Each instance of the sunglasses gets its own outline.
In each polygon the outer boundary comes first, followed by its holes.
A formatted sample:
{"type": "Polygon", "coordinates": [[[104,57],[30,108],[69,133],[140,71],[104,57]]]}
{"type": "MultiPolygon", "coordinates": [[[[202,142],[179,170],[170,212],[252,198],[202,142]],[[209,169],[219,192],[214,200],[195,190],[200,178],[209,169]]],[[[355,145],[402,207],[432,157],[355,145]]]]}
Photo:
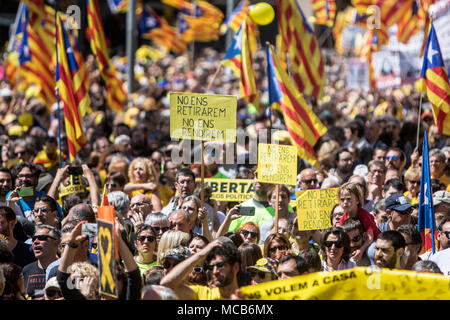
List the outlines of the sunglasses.
{"type": "Polygon", "coordinates": [[[359,235],[357,236],[356,236],[350,239],[352,242],[357,242],[361,240],[361,236],[359,235]]]}
{"type": "Polygon", "coordinates": [[[386,160],[391,160],[391,159],[395,161],[396,160],[399,158],[396,156],[386,156],[386,158],[385,156],[386,160]]]}
{"type": "Polygon", "coordinates": [[[316,179],[310,179],[308,180],[302,180],[302,182],[306,184],[310,184],[313,183],[315,184],[319,181],[316,179]]]}
{"type": "Polygon", "coordinates": [[[148,242],[153,242],[155,241],[155,237],[153,236],[140,236],[136,239],[138,239],[138,241],[143,242],[146,240],[150,241],[148,242]]]}
{"type": "Polygon", "coordinates": [[[342,242],[340,241],[324,241],[324,245],[328,248],[331,248],[333,244],[334,244],[336,248],[341,248],[342,246],[342,242]]]}
{"type": "Polygon", "coordinates": [[[439,230],[439,232],[445,234],[448,240],[449,239],[450,241],[450,231],[439,230]]]}
{"type": "Polygon", "coordinates": [[[14,154],[17,158],[17,156],[27,154],[27,151],[17,151],[19,152],[14,152],[14,154]]]}
{"type": "Polygon", "coordinates": [[[54,240],[56,240],[55,238],[48,235],[39,235],[35,236],[32,236],[32,242],[34,242],[37,238],[40,241],[47,241],[49,237],[50,238],[54,240]]]}
{"type": "Polygon", "coordinates": [[[201,267],[194,267],[193,270],[194,273],[199,273],[203,272],[203,268],[201,267]]]}
{"type": "Polygon", "coordinates": [[[168,228],[170,227],[162,227],[156,226],[152,226],[152,227],[155,231],[155,232],[159,233],[161,231],[164,233],[165,232],[170,229],[168,228]]]}
{"type": "Polygon", "coordinates": [[[243,229],[245,230],[241,230],[241,234],[245,237],[249,236],[249,234],[251,238],[257,238],[258,234],[257,232],[253,232],[243,229]]]}
{"type": "Polygon", "coordinates": [[[108,184],[107,182],[106,187],[108,188],[109,187],[114,188],[118,185],[116,183],[112,183],[108,184]]]}
{"type": "Polygon", "coordinates": [[[51,298],[57,295],[60,296],[62,296],[62,294],[60,290],[58,289],[47,289],[46,292],[46,296],[50,298],[51,298]]]}
{"type": "Polygon", "coordinates": [[[419,181],[413,180],[408,180],[408,182],[412,184],[416,184],[419,185],[420,183],[420,179],[419,181]]]}
{"type": "Polygon", "coordinates": [[[168,261],[164,261],[163,266],[164,269],[169,269],[176,266],[179,262],[176,262],[172,263],[168,261]]]}
{"type": "Polygon", "coordinates": [[[264,279],[265,279],[266,275],[266,272],[260,271],[252,271],[249,273],[251,278],[255,278],[256,276],[257,274],[259,278],[264,279]]]}
{"type": "Polygon", "coordinates": [[[215,266],[216,268],[217,266],[218,271],[219,270],[225,269],[224,268],[227,263],[226,261],[220,261],[222,262],[218,262],[214,264],[208,264],[207,267],[208,270],[213,270],[215,266]]]}
{"type": "Polygon", "coordinates": [[[284,245],[278,245],[280,246],[276,246],[269,249],[269,251],[273,253],[277,251],[278,250],[280,251],[287,250],[287,247],[284,245]]]}

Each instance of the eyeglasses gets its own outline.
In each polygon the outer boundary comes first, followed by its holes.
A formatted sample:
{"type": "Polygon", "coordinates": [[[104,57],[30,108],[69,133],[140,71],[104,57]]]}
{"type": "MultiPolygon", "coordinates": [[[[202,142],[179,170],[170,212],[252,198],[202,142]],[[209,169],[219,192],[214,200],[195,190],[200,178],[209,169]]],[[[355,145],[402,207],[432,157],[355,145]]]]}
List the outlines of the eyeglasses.
{"type": "Polygon", "coordinates": [[[316,179],[310,179],[308,180],[302,180],[302,182],[306,184],[310,184],[313,183],[315,184],[319,181],[316,179]]]}
{"type": "Polygon", "coordinates": [[[357,242],[361,240],[361,236],[359,235],[357,236],[356,236],[350,239],[352,242],[357,242]]]}
{"type": "Polygon", "coordinates": [[[439,232],[445,234],[448,240],[449,239],[450,241],[450,231],[439,230],[439,232]]]}
{"type": "Polygon", "coordinates": [[[194,267],[193,270],[194,273],[199,273],[203,272],[203,268],[201,267],[194,267]]]}
{"type": "Polygon", "coordinates": [[[109,187],[114,188],[118,185],[116,183],[112,183],[108,184],[107,182],[106,187],[108,188],[109,187]]]}
{"type": "Polygon", "coordinates": [[[408,180],[409,183],[414,184],[420,185],[420,180],[416,181],[418,180],[408,180]]]}
{"type": "Polygon", "coordinates": [[[54,240],[56,240],[55,238],[48,235],[39,235],[35,236],[32,236],[32,242],[34,242],[37,238],[40,241],[47,241],[49,237],[50,238],[54,240]]]}
{"type": "Polygon", "coordinates": [[[388,161],[392,159],[394,161],[395,161],[399,158],[396,156],[386,156],[385,159],[388,160],[388,161]]]}
{"type": "Polygon", "coordinates": [[[219,270],[225,269],[224,268],[227,263],[226,261],[219,261],[221,262],[217,262],[214,264],[208,264],[207,267],[208,270],[212,270],[215,268],[213,267],[217,267],[218,271],[219,270]]]}
{"type": "Polygon", "coordinates": [[[16,157],[20,155],[23,155],[29,153],[26,151],[16,151],[18,152],[14,152],[14,154],[16,157]]]}
{"type": "Polygon", "coordinates": [[[48,208],[37,208],[31,211],[34,213],[36,213],[41,212],[45,214],[49,212],[50,212],[52,211],[48,208]]]}
{"type": "Polygon", "coordinates": [[[131,206],[129,207],[133,207],[137,206],[142,207],[140,206],[150,205],[150,203],[148,202],[137,202],[129,205],[131,206]]]}
{"type": "Polygon", "coordinates": [[[153,236],[140,236],[136,239],[138,239],[138,241],[143,242],[146,240],[150,242],[154,242],[155,241],[155,237],[153,236]]]}
{"type": "Polygon", "coordinates": [[[278,245],[280,246],[276,246],[269,249],[270,252],[273,253],[277,251],[277,250],[282,251],[287,250],[287,246],[283,245],[278,245]]]}
{"type": "Polygon", "coordinates": [[[169,227],[162,227],[156,226],[152,226],[152,227],[155,231],[156,232],[158,233],[162,231],[163,233],[167,231],[168,229],[169,231],[169,227]]]}
{"type": "Polygon", "coordinates": [[[172,263],[166,260],[165,262],[164,260],[163,267],[165,269],[169,269],[176,266],[179,262],[176,262],[172,263]]]}
{"type": "Polygon", "coordinates": [[[252,232],[248,230],[243,229],[242,231],[241,229],[241,234],[245,237],[249,236],[249,234],[251,238],[257,238],[258,234],[257,232],[252,232]]]}
{"type": "Polygon", "coordinates": [[[255,278],[256,276],[257,274],[259,278],[264,279],[266,276],[266,272],[262,271],[250,271],[249,273],[251,278],[255,278]]]}
{"type": "Polygon", "coordinates": [[[334,244],[336,248],[340,248],[342,247],[342,243],[339,239],[339,241],[324,241],[324,245],[328,248],[331,248],[333,244],[334,244]]]}
{"type": "Polygon", "coordinates": [[[60,290],[58,289],[47,289],[45,292],[47,297],[51,298],[57,295],[60,296],[62,296],[62,294],[60,290]]]}
{"type": "Polygon", "coordinates": [[[17,178],[22,178],[31,179],[35,176],[32,174],[19,174],[18,173],[17,178]]]}

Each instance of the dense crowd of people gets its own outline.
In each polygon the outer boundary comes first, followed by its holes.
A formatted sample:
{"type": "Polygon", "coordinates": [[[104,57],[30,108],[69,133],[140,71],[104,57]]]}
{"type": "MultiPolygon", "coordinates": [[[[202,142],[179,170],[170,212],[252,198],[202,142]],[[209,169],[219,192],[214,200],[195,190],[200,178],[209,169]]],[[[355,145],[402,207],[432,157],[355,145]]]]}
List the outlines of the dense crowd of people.
{"type": "MultiPolygon", "coordinates": [[[[168,91],[239,95],[239,80],[224,68],[215,76],[223,54],[207,47],[196,53],[195,57],[165,55],[156,61],[138,56],[136,63],[136,91],[131,94],[122,114],[111,110],[107,104],[104,86],[92,55],[86,61],[92,112],[82,120],[87,143],[70,164],[62,110],[59,118],[57,104],[48,107],[35,97],[16,91],[5,78],[0,81],[1,154],[0,183],[0,300],[108,299],[100,294],[97,237],[83,233],[83,224],[96,224],[97,208],[102,204],[102,191],[106,190],[109,205],[114,205],[119,256],[115,269],[119,299],[135,300],[140,299],[243,299],[239,287],[321,271],[328,272],[366,266],[450,275],[450,138],[439,133],[425,99],[419,127],[419,95],[411,85],[371,93],[347,89],[345,82],[345,59],[325,51],[327,79],[324,96],[320,100],[308,99],[308,103],[328,129],[315,146],[320,170],[299,158],[296,186],[281,186],[277,199],[274,185],[258,182],[257,163],[252,163],[248,145],[208,144],[216,150],[205,155],[205,178],[253,179],[252,198],[242,203],[215,201],[208,185],[203,190],[196,180],[201,174],[201,164],[191,161],[198,150],[190,141],[171,141],[168,91]],[[338,187],[338,202],[330,212],[330,227],[323,230],[300,230],[295,202],[295,191],[338,187]],[[417,227],[422,158],[422,142],[426,131],[430,142],[430,170],[435,217],[437,253],[424,252],[422,239],[417,227]],[[234,163],[224,163],[224,153],[229,146],[236,151],[234,163]],[[239,207],[255,207],[254,216],[240,216],[239,207]],[[237,161],[237,154],[245,156],[245,164],[237,161]],[[183,153],[182,164],[172,157],[183,153]]],[[[265,53],[261,50],[255,53],[254,68],[261,99],[262,111],[242,100],[237,101],[237,132],[258,140],[269,128],[269,141],[290,144],[282,113],[268,106],[265,53]]],[[[115,57],[115,64],[121,78],[126,81],[124,59],[115,57]]]]}

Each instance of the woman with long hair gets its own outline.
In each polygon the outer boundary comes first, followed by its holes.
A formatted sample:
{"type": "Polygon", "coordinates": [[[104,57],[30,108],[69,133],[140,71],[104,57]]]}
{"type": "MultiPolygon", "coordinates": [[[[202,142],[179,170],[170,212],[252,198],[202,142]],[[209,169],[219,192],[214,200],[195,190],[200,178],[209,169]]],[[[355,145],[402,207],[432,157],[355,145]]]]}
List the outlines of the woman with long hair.
{"type": "Polygon", "coordinates": [[[322,263],[323,271],[328,271],[341,270],[353,268],[357,265],[354,262],[350,260],[350,252],[351,254],[350,241],[349,237],[347,234],[342,228],[338,227],[331,227],[323,232],[320,244],[323,258],[322,263]]]}

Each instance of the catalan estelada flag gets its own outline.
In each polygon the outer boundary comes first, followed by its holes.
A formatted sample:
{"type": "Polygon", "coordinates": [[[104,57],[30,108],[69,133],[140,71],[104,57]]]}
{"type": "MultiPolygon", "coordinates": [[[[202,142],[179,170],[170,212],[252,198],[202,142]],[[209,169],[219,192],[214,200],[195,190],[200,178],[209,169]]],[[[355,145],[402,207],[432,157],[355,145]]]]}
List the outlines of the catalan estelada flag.
{"type": "Polygon", "coordinates": [[[169,50],[171,49],[171,36],[167,34],[167,30],[168,24],[165,20],[155,13],[149,6],[145,5],[137,9],[136,12],[138,16],[138,28],[139,36],[143,38],[152,40],[154,43],[159,45],[169,50]]]}
{"type": "Polygon", "coordinates": [[[360,14],[375,13],[375,11],[369,9],[369,7],[378,8],[378,13],[382,24],[388,27],[390,27],[395,24],[403,17],[407,14],[411,7],[411,3],[416,0],[351,0],[351,2],[356,9],[360,14]]]}
{"type": "Polygon", "coordinates": [[[326,25],[330,27],[333,26],[336,14],[336,5],[335,0],[311,0],[312,5],[314,13],[314,24],[321,24],[326,25]]]}
{"type": "Polygon", "coordinates": [[[277,13],[279,30],[287,49],[292,66],[292,72],[293,78],[301,93],[318,98],[322,96],[325,83],[325,63],[316,37],[312,29],[309,25],[297,1],[295,0],[277,0],[277,13]]]}
{"type": "Polygon", "coordinates": [[[436,229],[436,224],[435,219],[431,186],[430,169],[428,147],[427,131],[425,131],[424,136],[422,159],[422,167],[419,200],[418,230],[421,234],[422,240],[422,253],[427,252],[432,250],[433,254],[435,253],[435,237],[436,229]]]}
{"type": "Polygon", "coordinates": [[[235,35],[221,62],[224,65],[232,69],[234,74],[240,79],[240,99],[243,99],[248,102],[253,104],[260,111],[260,99],[258,90],[256,84],[250,47],[249,32],[245,19],[241,26],[241,27],[235,35]]]}
{"type": "Polygon", "coordinates": [[[114,65],[110,62],[106,41],[106,37],[104,32],[103,25],[97,0],[87,0],[88,28],[88,35],[92,52],[96,58],[101,75],[106,85],[107,99],[108,105],[115,111],[122,112],[124,103],[125,103],[127,96],[123,86],[122,82],[118,77],[114,65]]]}
{"type": "Polygon", "coordinates": [[[439,132],[445,135],[450,135],[450,85],[443,58],[441,52],[439,44],[433,24],[431,22],[431,25],[424,54],[423,64],[420,76],[422,92],[426,91],[427,97],[432,106],[432,111],[435,122],[439,132]]]}
{"type": "Polygon", "coordinates": [[[79,67],[75,57],[73,49],[70,43],[68,34],[58,14],[55,19],[56,26],[57,46],[57,59],[56,78],[57,86],[61,102],[63,104],[65,123],[65,129],[67,138],[70,160],[73,161],[76,157],[77,152],[86,144],[86,139],[82,125],[82,120],[84,116],[90,109],[90,99],[88,93],[85,89],[79,67]]]}
{"type": "Polygon", "coordinates": [[[127,12],[128,4],[128,0],[107,0],[107,2],[112,13],[123,13],[127,12]]]}
{"type": "Polygon", "coordinates": [[[279,60],[272,47],[268,44],[267,49],[267,57],[268,65],[267,70],[269,94],[269,99],[271,107],[279,110],[283,115],[286,127],[297,149],[299,157],[303,159],[319,170],[320,166],[313,148],[317,141],[327,130],[320,120],[310,108],[303,97],[287,74],[282,68],[279,60]]]}
{"type": "Polygon", "coordinates": [[[413,36],[420,31],[421,25],[419,15],[419,7],[416,1],[413,1],[409,10],[405,16],[401,17],[397,24],[398,27],[397,36],[398,41],[402,43],[408,43],[413,36]]]}
{"type": "Polygon", "coordinates": [[[238,5],[232,12],[225,22],[229,28],[231,28],[234,32],[238,31],[242,23],[247,17],[249,14],[249,4],[248,0],[242,0],[238,5]]]}
{"type": "Polygon", "coordinates": [[[107,195],[106,187],[106,183],[105,183],[102,194],[101,204],[100,205],[101,207],[108,206],[109,206],[109,201],[107,195]]]}

